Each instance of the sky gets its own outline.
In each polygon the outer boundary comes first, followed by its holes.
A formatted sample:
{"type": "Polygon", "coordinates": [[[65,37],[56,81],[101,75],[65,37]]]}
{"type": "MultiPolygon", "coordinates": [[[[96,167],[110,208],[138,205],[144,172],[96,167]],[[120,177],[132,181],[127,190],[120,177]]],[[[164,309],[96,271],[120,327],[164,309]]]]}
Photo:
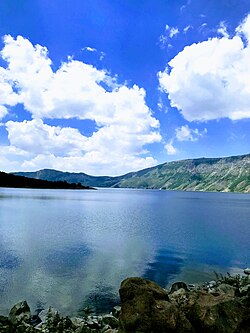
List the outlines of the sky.
{"type": "Polygon", "coordinates": [[[2,0],[0,6],[0,169],[7,172],[22,171],[34,171],[46,168],[72,172],[82,172],[93,175],[119,175],[175,160],[203,157],[219,157],[246,154],[250,153],[250,0],[90,0],[2,0]]]}

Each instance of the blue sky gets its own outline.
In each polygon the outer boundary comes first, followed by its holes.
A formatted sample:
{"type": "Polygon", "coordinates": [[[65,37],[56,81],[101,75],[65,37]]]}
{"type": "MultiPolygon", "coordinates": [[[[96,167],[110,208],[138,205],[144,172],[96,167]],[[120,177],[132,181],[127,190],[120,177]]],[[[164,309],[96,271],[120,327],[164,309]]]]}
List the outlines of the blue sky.
{"type": "Polygon", "coordinates": [[[171,1],[163,0],[83,1],[13,0],[0,2],[0,33],[1,37],[0,74],[0,169],[4,171],[31,171],[46,168],[97,175],[118,175],[173,160],[201,157],[229,156],[250,153],[250,0],[199,1],[195,0],[171,1]]]}

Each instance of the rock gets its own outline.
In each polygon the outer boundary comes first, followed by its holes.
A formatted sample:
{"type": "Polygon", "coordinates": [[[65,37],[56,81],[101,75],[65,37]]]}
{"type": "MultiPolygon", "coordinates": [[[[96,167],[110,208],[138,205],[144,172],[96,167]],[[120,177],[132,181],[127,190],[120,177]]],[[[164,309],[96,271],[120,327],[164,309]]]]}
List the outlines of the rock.
{"type": "Polygon", "coordinates": [[[29,307],[26,301],[22,301],[14,305],[10,311],[8,318],[10,322],[14,325],[17,325],[18,323],[25,322],[30,322],[31,316],[30,308],[29,307]]]}
{"type": "Polygon", "coordinates": [[[30,322],[32,326],[36,326],[42,322],[38,315],[32,315],[31,318],[30,322]]]}
{"type": "Polygon", "coordinates": [[[195,287],[195,284],[188,284],[188,288],[191,289],[195,289],[196,285],[195,287]]]}
{"type": "Polygon", "coordinates": [[[181,288],[182,289],[179,289],[171,294],[169,294],[169,298],[171,302],[172,303],[176,305],[177,306],[184,305],[187,300],[187,291],[185,289],[181,288]]]}
{"type": "Polygon", "coordinates": [[[119,292],[122,303],[125,300],[133,300],[135,296],[136,297],[142,295],[146,293],[151,293],[154,298],[169,301],[168,295],[166,291],[156,284],[156,283],[146,279],[136,277],[132,277],[132,278],[125,279],[121,284],[121,286],[119,292]]]}
{"type": "Polygon", "coordinates": [[[102,323],[105,325],[109,325],[111,329],[118,328],[119,326],[119,322],[117,318],[116,318],[112,315],[103,315],[102,318],[102,323]]]}
{"type": "Polygon", "coordinates": [[[113,307],[112,311],[112,315],[117,318],[119,318],[119,317],[121,310],[121,306],[116,306],[114,307],[113,307]]]}
{"type": "Polygon", "coordinates": [[[171,286],[170,293],[172,293],[180,289],[184,289],[184,290],[188,291],[188,289],[187,285],[183,282],[176,282],[171,286]]]}
{"type": "Polygon", "coordinates": [[[47,312],[48,314],[49,309],[45,310],[43,310],[39,312],[38,316],[42,323],[45,323],[47,316],[47,312]]]}
{"type": "Polygon", "coordinates": [[[189,333],[193,332],[192,328],[190,324],[183,314],[178,311],[177,307],[169,302],[169,298],[165,290],[164,290],[155,283],[146,279],[138,278],[130,278],[123,281],[119,291],[122,303],[121,308],[119,333],[146,332],[154,333],[173,332],[184,332],[189,333]]]}
{"type": "Polygon", "coordinates": [[[208,283],[208,287],[211,288],[215,287],[217,284],[217,282],[213,280],[209,282],[208,283]]]}
{"type": "Polygon", "coordinates": [[[246,296],[250,296],[250,284],[247,285],[239,288],[238,293],[237,297],[238,296],[241,297],[246,296]]]}
{"type": "Polygon", "coordinates": [[[9,319],[8,318],[8,317],[0,315],[0,327],[3,326],[9,325],[10,323],[9,319]]]}
{"type": "Polygon", "coordinates": [[[76,327],[81,327],[85,325],[85,322],[83,318],[77,317],[72,317],[71,319],[70,317],[72,324],[76,327]]]}
{"type": "Polygon", "coordinates": [[[107,331],[111,329],[109,325],[105,325],[102,329],[101,331],[102,333],[106,333],[107,331]]]}
{"type": "Polygon", "coordinates": [[[86,321],[87,326],[92,329],[96,329],[100,328],[101,325],[99,324],[98,320],[89,316],[86,321]]]}
{"type": "Polygon", "coordinates": [[[218,286],[216,289],[220,294],[223,293],[223,294],[227,294],[228,296],[233,298],[235,295],[236,288],[230,285],[223,283],[219,285],[218,286]]]}
{"type": "Polygon", "coordinates": [[[38,333],[38,331],[32,326],[24,322],[23,323],[17,326],[15,331],[13,332],[22,333],[38,333]]]}
{"type": "MultiPolygon", "coordinates": [[[[189,298],[185,305],[179,309],[185,314],[185,315],[191,324],[195,332],[209,333],[213,332],[234,333],[238,332],[239,325],[243,324],[245,320],[250,319],[249,306],[250,300],[246,298],[238,299],[232,296],[231,289],[229,289],[229,294],[223,293],[216,297],[211,294],[205,292],[195,291],[189,294],[188,293],[189,298]]],[[[246,333],[250,331],[242,331],[246,333]]]]}
{"type": "Polygon", "coordinates": [[[250,268],[246,268],[245,270],[244,268],[244,272],[246,275],[250,275],[250,268]]]}

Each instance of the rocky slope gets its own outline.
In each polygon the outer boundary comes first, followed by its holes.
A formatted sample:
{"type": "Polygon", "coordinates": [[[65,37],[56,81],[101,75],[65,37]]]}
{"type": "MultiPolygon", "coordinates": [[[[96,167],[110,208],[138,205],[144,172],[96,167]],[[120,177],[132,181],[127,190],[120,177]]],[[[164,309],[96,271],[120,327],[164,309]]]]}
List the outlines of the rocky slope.
{"type": "Polygon", "coordinates": [[[224,158],[208,158],[192,159],[166,163],[153,167],[117,177],[96,177],[87,175],[83,173],[69,173],[46,169],[35,172],[30,172],[14,173],[16,174],[39,179],[50,180],[65,180],[69,182],[74,182],[96,187],[144,188],[157,189],[196,191],[213,191],[250,193],[250,154],[247,155],[235,156],[224,158]]]}

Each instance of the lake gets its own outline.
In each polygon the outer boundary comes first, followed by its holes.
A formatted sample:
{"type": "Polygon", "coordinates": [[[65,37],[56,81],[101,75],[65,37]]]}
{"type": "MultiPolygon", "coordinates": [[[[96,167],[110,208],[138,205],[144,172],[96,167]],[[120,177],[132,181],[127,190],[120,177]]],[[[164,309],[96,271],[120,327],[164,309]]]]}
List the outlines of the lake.
{"type": "Polygon", "coordinates": [[[112,189],[84,190],[57,190],[11,189],[0,188],[0,314],[6,314],[12,305],[21,300],[26,299],[33,309],[46,308],[51,305],[64,314],[75,315],[88,304],[98,312],[108,311],[119,302],[118,290],[121,280],[131,276],[142,276],[155,281],[164,287],[177,280],[193,283],[214,279],[213,271],[237,273],[250,265],[249,257],[250,253],[250,194],[188,192],[148,190],[112,189]]]}

